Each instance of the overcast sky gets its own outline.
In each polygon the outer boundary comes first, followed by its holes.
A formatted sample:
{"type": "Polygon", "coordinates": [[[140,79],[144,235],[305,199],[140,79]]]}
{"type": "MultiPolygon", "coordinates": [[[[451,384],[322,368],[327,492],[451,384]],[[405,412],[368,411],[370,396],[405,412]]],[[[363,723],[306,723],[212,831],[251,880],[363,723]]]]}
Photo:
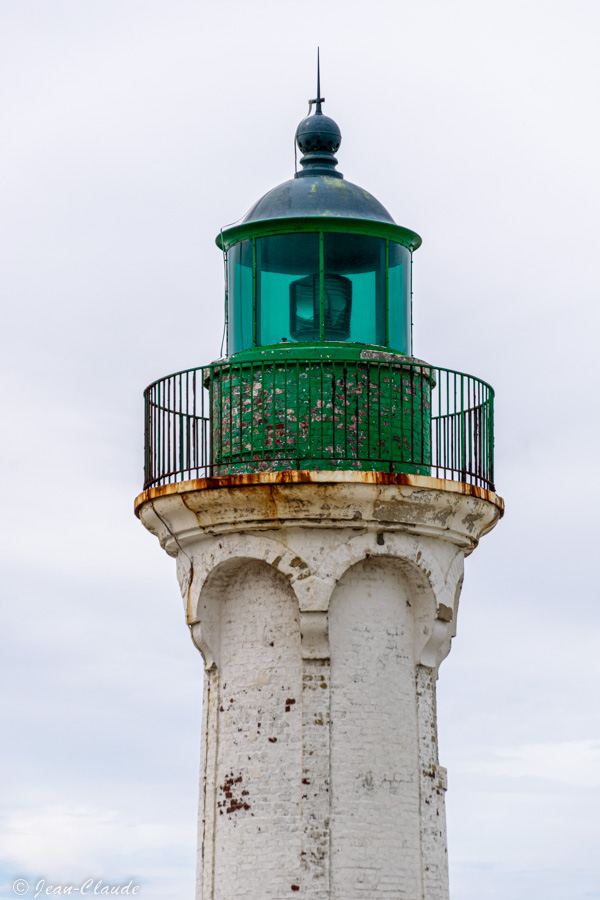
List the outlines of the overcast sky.
{"type": "Polygon", "coordinates": [[[213,241],[220,227],[237,220],[260,195],[293,174],[293,133],[313,95],[316,44],[320,44],[325,109],[342,127],[339,170],[379,198],[398,222],[424,237],[414,261],[415,354],[437,365],[460,369],[489,381],[497,391],[497,490],[506,498],[507,515],[468,561],[456,639],[439,681],[440,762],[449,768],[448,823],[452,900],[578,900],[600,896],[599,830],[600,788],[598,522],[599,377],[599,4],[594,0],[453,0],[382,0],[309,3],[173,0],[0,0],[1,179],[0,244],[3,436],[1,444],[4,739],[1,743],[0,898],[10,898],[15,877],[74,885],[90,875],[114,884],[136,878],[145,900],[180,900],[193,897],[202,681],[202,663],[184,623],[173,562],[133,516],[132,503],[142,487],[142,389],[154,378],[217,358],[222,332],[222,259],[213,241]]]}

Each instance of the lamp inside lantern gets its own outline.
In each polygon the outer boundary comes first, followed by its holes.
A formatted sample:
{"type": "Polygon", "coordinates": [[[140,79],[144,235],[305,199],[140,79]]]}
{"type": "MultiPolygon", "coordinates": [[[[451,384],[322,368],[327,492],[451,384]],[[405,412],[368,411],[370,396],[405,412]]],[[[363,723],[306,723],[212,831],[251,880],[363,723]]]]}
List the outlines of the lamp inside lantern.
{"type": "MultiPolygon", "coordinates": [[[[319,274],[313,274],[290,283],[290,334],[295,341],[311,341],[318,340],[320,336],[319,295],[319,274]]],[[[324,330],[329,340],[348,340],[350,333],[350,321],[352,305],[352,283],[349,278],[335,274],[324,274],[324,330]]]]}

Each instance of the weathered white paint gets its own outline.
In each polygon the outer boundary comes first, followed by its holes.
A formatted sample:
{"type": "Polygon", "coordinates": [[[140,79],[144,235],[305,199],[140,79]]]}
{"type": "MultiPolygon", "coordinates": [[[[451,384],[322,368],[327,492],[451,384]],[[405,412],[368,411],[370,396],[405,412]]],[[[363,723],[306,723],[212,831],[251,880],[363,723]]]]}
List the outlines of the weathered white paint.
{"type": "Polygon", "coordinates": [[[414,487],[372,484],[348,472],[349,478],[302,484],[272,484],[185,489],[143,500],[138,515],[176,561],[191,636],[204,656],[206,671],[200,801],[198,895],[201,900],[259,899],[297,896],[311,900],[359,900],[404,897],[408,900],[446,900],[448,893],[444,799],[445,773],[438,762],[435,699],[436,674],[454,636],[464,557],[498,519],[501,503],[438,489],[440,485],[414,487]]]}
{"type": "Polygon", "coordinates": [[[332,884],[331,897],[337,900],[364,900],[380,896],[422,897],[419,754],[415,682],[414,647],[415,622],[410,591],[398,561],[387,558],[369,558],[347,570],[333,592],[330,607],[331,685],[331,808],[332,884]]]}

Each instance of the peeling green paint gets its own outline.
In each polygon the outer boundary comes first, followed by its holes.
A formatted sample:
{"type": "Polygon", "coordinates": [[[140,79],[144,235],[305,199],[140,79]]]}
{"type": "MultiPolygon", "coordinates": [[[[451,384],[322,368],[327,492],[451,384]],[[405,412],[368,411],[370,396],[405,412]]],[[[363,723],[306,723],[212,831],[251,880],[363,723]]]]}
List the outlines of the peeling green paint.
{"type": "Polygon", "coordinates": [[[211,381],[213,461],[216,475],[295,469],[328,470],[397,471],[425,475],[430,474],[431,452],[430,399],[432,379],[429,368],[360,360],[310,360],[300,361],[274,360],[269,363],[252,363],[214,367],[211,381]]]}

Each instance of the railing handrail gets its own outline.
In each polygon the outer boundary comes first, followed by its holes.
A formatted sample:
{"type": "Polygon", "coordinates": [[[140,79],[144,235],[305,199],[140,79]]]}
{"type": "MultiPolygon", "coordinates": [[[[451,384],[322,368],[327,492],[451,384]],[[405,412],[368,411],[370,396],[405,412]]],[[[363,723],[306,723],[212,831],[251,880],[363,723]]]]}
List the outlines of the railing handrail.
{"type": "MultiPolygon", "coordinates": [[[[424,369],[432,369],[449,374],[466,377],[484,386],[494,395],[494,390],[490,384],[484,380],[460,371],[438,366],[424,362],[411,362],[402,357],[396,361],[392,359],[380,359],[364,358],[353,356],[337,356],[333,359],[316,357],[305,360],[277,357],[267,357],[260,361],[260,365],[283,364],[300,364],[304,362],[321,363],[344,363],[344,362],[394,366],[413,367],[424,369]]],[[[153,387],[172,378],[219,367],[232,366],[257,365],[257,360],[246,359],[236,360],[235,355],[203,365],[171,373],[152,382],[144,389],[144,396],[153,387]]],[[[392,356],[388,351],[383,351],[388,356],[392,356]]]]}

